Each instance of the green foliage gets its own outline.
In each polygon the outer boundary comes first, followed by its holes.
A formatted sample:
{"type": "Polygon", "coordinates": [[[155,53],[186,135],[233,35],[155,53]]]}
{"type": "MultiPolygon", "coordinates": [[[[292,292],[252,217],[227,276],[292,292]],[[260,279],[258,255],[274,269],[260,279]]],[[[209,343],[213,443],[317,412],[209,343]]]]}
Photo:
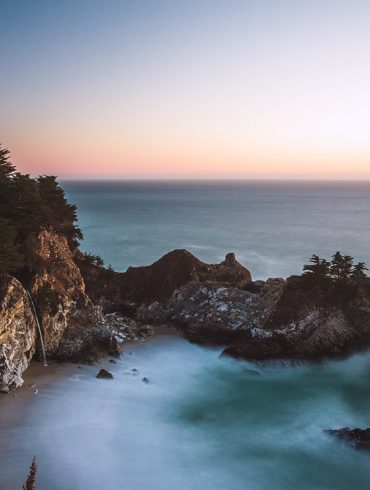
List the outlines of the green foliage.
{"type": "Polygon", "coordinates": [[[303,269],[305,272],[305,274],[312,274],[317,277],[320,278],[328,277],[330,268],[330,264],[326,259],[322,259],[316,255],[313,255],[309,261],[309,264],[304,265],[303,269]]]}
{"type": "Polygon", "coordinates": [[[36,477],[37,467],[36,460],[35,456],[34,456],[31,464],[29,474],[25,483],[22,488],[24,490],[34,490],[36,489],[35,485],[36,481],[36,477]]]}
{"type": "Polygon", "coordinates": [[[53,176],[42,176],[37,179],[32,179],[29,175],[18,172],[9,160],[9,151],[0,145],[0,271],[7,272],[14,272],[21,268],[31,271],[37,269],[38,261],[36,251],[38,234],[43,229],[53,229],[60,234],[66,237],[70,246],[74,248],[78,246],[78,241],[83,238],[81,231],[76,224],[77,220],[76,209],[74,205],[68,204],[63,191],[53,176]]]}
{"type": "Polygon", "coordinates": [[[83,262],[87,265],[92,265],[98,267],[103,267],[104,265],[104,261],[99,255],[95,255],[88,253],[81,253],[79,256],[79,260],[83,262]]]}
{"type": "Polygon", "coordinates": [[[346,255],[342,255],[338,250],[332,257],[331,263],[324,259],[322,259],[316,255],[313,255],[309,261],[309,264],[304,265],[303,269],[304,275],[315,279],[318,281],[327,279],[337,284],[356,283],[367,278],[365,271],[368,270],[365,263],[361,262],[354,264],[353,257],[346,255]]]}
{"type": "Polygon", "coordinates": [[[17,233],[16,228],[12,225],[10,221],[0,218],[0,272],[13,272],[17,269],[23,266],[23,258],[19,250],[16,240],[17,233]]]}

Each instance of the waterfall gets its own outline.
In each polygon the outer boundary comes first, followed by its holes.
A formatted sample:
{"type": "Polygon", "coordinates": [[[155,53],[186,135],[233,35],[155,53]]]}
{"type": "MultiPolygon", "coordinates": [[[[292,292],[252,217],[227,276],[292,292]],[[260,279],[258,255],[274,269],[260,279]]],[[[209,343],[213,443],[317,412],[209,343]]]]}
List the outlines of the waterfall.
{"type": "Polygon", "coordinates": [[[28,296],[30,300],[33,312],[36,322],[38,329],[40,340],[43,357],[43,364],[44,366],[48,366],[46,356],[42,332],[41,327],[38,316],[36,310],[34,302],[30,293],[27,289],[26,291],[28,296]]]}

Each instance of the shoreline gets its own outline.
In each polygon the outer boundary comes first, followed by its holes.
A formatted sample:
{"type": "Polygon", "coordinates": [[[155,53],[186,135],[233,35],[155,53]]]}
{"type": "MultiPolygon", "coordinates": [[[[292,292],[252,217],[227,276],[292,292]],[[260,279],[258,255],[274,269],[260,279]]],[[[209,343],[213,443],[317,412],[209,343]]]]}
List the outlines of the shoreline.
{"type": "MultiPolygon", "coordinates": [[[[53,361],[53,360],[48,361],[48,366],[44,366],[41,362],[33,360],[28,368],[23,374],[24,385],[9,393],[0,395],[0,430],[8,429],[15,426],[27,416],[27,407],[33,402],[40,392],[46,390],[57,382],[66,380],[71,377],[91,372],[93,378],[102,367],[108,370],[115,364],[110,363],[111,356],[107,355],[106,357],[92,364],[83,364],[53,361]]],[[[128,340],[123,342],[120,346],[121,359],[125,355],[125,351],[129,348],[135,348],[156,338],[165,337],[183,337],[175,328],[160,326],[162,327],[155,327],[153,335],[148,338],[140,340],[128,340]]]]}

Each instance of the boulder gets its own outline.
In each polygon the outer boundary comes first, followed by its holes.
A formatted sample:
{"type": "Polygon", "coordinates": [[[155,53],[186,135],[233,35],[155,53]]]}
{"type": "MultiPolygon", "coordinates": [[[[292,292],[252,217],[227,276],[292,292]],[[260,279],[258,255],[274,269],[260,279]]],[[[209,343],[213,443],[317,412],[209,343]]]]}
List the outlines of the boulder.
{"type": "Polygon", "coordinates": [[[101,379],[113,379],[113,374],[108,371],[104,369],[102,369],[97,373],[96,378],[101,379]]]}
{"type": "Polygon", "coordinates": [[[357,428],[353,429],[345,428],[339,429],[330,429],[325,431],[325,432],[338,438],[342,440],[351,446],[357,449],[370,450],[370,428],[362,429],[357,428]]]}

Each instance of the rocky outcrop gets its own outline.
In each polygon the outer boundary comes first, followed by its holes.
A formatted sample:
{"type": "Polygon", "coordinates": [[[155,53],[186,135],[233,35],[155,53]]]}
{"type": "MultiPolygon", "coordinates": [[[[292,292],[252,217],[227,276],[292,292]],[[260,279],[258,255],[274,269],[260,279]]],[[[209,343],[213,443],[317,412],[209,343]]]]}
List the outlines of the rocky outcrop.
{"type": "Polygon", "coordinates": [[[349,354],[355,350],[370,346],[370,281],[364,281],[360,284],[336,284],[331,281],[313,282],[309,276],[293,276],[285,281],[281,279],[270,279],[265,282],[251,283],[246,290],[229,287],[220,287],[210,282],[193,282],[181,287],[166,301],[157,301],[149,305],[142,305],[137,312],[138,319],[147,323],[172,325],[182,331],[186,337],[196,342],[226,345],[224,354],[255,361],[264,361],[274,359],[317,360],[349,354]]]}
{"type": "Polygon", "coordinates": [[[190,282],[207,282],[220,286],[240,288],[247,288],[252,281],[250,272],[237,262],[233,253],[227,254],[224,261],[219,264],[208,264],[201,261],[186,250],[175,250],[167,254],[151,265],[140,267],[129,267],[125,273],[118,273],[99,267],[81,264],[81,269],[87,284],[87,292],[95,302],[102,305],[106,311],[113,311],[117,309],[130,314],[134,314],[138,306],[156,301],[166,301],[176,289],[190,282]]]}
{"type": "Polygon", "coordinates": [[[357,449],[370,450],[370,428],[364,429],[354,428],[356,429],[351,429],[347,428],[326,430],[325,432],[336,437],[351,446],[357,449]]]}
{"type": "MultiPolygon", "coordinates": [[[[221,344],[242,339],[253,329],[262,328],[268,322],[281,295],[285,282],[281,279],[271,279],[259,285],[258,293],[231,287],[219,286],[212,282],[192,282],[176,290],[169,300],[165,302],[155,302],[148,306],[142,305],[137,312],[138,320],[149,323],[172,325],[183,332],[186,337],[197,342],[204,342],[216,344],[221,344]]],[[[258,288],[251,288],[253,291],[258,288]]]]}
{"type": "Polygon", "coordinates": [[[26,292],[18,280],[13,277],[6,275],[0,275],[0,390],[5,391],[19,387],[23,384],[22,374],[27,368],[34,354],[35,350],[37,334],[36,324],[29,298],[26,292]]]}
{"type": "Polygon", "coordinates": [[[106,352],[117,350],[117,344],[114,336],[99,308],[95,307],[85,292],[85,284],[66,239],[53,231],[41,231],[39,238],[38,259],[40,264],[31,284],[31,290],[40,318],[44,334],[44,343],[47,356],[58,359],[80,362],[91,362],[106,352]]]}

